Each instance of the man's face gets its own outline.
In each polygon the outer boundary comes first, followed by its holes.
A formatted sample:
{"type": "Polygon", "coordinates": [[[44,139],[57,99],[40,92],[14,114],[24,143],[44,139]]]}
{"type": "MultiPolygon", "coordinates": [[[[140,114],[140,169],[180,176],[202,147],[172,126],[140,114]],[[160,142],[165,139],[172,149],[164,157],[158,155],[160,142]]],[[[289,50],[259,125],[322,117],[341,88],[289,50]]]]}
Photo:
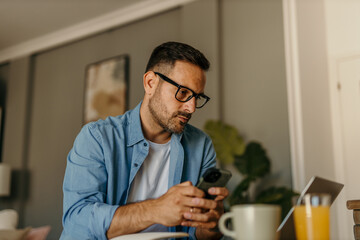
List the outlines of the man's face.
{"type": "MultiPolygon", "coordinates": [[[[175,94],[178,88],[170,83],[164,81],[158,76],[160,83],[155,91],[155,93],[149,101],[149,110],[153,117],[154,121],[162,127],[165,131],[173,133],[181,133],[184,129],[185,126],[190,119],[193,112],[195,112],[195,96],[187,102],[180,102],[175,98],[175,94]]],[[[190,88],[196,93],[204,93],[205,84],[206,80],[204,71],[199,67],[190,63],[182,61],[177,61],[171,71],[167,76],[168,77],[180,85],[190,88]]]]}

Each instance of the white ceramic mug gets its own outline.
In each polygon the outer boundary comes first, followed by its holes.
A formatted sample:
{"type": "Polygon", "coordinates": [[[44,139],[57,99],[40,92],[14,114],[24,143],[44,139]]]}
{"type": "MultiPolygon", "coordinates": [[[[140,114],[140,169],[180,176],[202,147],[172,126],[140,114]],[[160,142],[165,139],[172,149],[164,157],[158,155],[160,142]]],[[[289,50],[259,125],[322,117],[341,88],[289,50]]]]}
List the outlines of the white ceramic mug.
{"type": "Polygon", "coordinates": [[[224,235],[229,236],[237,240],[277,240],[279,237],[279,233],[276,232],[280,222],[281,209],[280,206],[267,204],[245,204],[241,205],[235,205],[232,207],[230,212],[223,214],[219,221],[219,229],[224,235]],[[227,219],[231,219],[233,230],[229,230],[226,226],[225,223],[227,219]]]}

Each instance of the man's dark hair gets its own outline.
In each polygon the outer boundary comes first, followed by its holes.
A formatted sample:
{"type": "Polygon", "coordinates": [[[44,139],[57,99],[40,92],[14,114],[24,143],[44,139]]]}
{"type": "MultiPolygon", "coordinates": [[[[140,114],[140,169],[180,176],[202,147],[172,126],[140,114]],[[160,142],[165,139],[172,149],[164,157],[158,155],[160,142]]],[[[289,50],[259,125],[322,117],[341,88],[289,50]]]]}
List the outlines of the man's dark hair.
{"type": "Polygon", "coordinates": [[[176,61],[180,60],[181,61],[185,61],[193,64],[199,66],[202,70],[206,71],[209,69],[210,65],[209,61],[206,58],[200,51],[186,44],[177,42],[167,42],[160,45],[154,49],[151,55],[146,68],[146,72],[154,69],[155,66],[160,66],[161,64],[165,64],[173,67],[176,61]]]}

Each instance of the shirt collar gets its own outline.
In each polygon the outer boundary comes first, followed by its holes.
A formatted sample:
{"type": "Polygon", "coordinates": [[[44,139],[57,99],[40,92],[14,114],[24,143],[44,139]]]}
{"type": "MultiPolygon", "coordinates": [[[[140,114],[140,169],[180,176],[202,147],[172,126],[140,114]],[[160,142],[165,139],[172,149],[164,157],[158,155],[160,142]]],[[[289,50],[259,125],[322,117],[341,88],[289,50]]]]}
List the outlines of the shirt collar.
{"type": "Polygon", "coordinates": [[[143,135],[141,123],[140,118],[140,109],[142,102],[142,100],[131,112],[130,110],[129,123],[129,131],[128,136],[130,136],[130,139],[127,145],[130,146],[131,146],[143,140],[144,140],[144,135],[143,135]]]}
{"type": "MultiPolygon", "coordinates": [[[[142,102],[142,101],[128,114],[130,114],[129,119],[129,133],[130,139],[127,145],[127,146],[131,146],[145,139],[142,130],[141,122],[140,117],[140,109],[142,102]]],[[[172,139],[173,137],[179,141],[181,141],[183,133],[178,133],[180,134],[172,134],[172,139]]]]}

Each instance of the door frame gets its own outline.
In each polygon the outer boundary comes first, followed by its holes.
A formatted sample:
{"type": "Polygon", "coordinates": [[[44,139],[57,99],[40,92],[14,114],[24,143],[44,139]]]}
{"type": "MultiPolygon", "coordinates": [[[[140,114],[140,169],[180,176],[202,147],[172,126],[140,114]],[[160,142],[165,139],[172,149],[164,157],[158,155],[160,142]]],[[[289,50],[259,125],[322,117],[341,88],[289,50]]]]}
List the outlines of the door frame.
{"type": "Polygon", "coordinates": [[[284,34],[285,52],[286,74],[287,88],[289,125],[291,158],[292,170],[292,176],[293,188],[298,191],[302,190],[305,186],[305,171],[304,152],[303,129],[302,113],[301,94],[300,74],[299,67],[298,37],[296,5],[296,0],[283,0],[283,14],[284,34]]]}

